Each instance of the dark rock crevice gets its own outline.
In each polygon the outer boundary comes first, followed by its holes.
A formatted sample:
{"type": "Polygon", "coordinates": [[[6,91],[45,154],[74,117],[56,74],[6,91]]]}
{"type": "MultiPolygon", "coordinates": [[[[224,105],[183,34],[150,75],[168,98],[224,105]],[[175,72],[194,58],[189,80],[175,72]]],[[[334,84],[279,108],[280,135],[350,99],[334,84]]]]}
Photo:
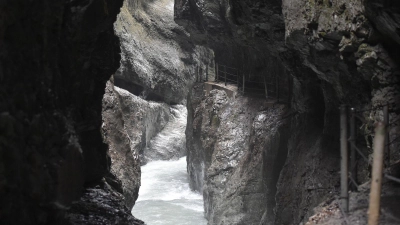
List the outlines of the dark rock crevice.
{"type": "MultiPolygon", "coordinates": [[[[99,183],[109,171],[109,160],[107,156],[107,145],[103,143],[100,132],[101,120],[101,104],[106,82],[119,66],[120,55],[119,40],[114,34],[113,25],[122,4],[122,0],[112,1],[51,1],[43,0],[34,2],[17,0],[0,3],[0,151],[0,197],[1,201],[0,220],[5,224],[57,224],[68,221],[64,216],[71,203],[80,199],[85,185],[99,183]]],[[[122,198],[116,196],[113,201],[122,202],[122,198]]],[[[83,203],[90,199],[84,198],[77,202],[83,203]]],[[[125,213],[122,217],[129,219],[130,215],[125,213]]]]}
{"type": "Polygon", "coordinates": [[[195,85],[188,99],[188,123],[186,132],[187,138],[188,162],[188,172],[191,179],[191,187],[203,192],[206,216],[211,224],[257,224],[261,221],[266,224],[273,224],[276,186],[279,174],[287,154],[287,147],[286,142],[288,137],[289,125],[288,120],[284,118],[286,110],[283,106],[270,106],[262,99],[254,99],[240,96],[236,99],[229,99],[224,91],[212,90],[209,95],[203,96],[203,85],[195,85]]]}
{"type": "MultiPolygon", "coordinates": [[[[399,71],[400,28],[399,3],[393,1],[375,0],[358,1],[354,0],[320,1],[292,0],[247,1],[175,0],[175,17],[162,10],[154,10],[154,1],[126,0],[114,29],[120,38],[114,35],[113,25],[122,5],[122,0],[86,1],[41,0],[34,2],[15,0],[0,3],[0,221],[9,224],[53,224],[75,218],[96,208],[119,207],[123,213],[108,215],[99,221],[116,223],[118,215],[124,223],[132,220],[122,202],[131,207],[137,197],[138,179],[131,184],[117,176],[110,176],[109,172],[122,171],[138,176],[138,159],[129,159],[115,164],[107,155],[107,147],[100,132],[103,94],[106,82],[115,72],[115,83],[142,97],[138,98],[122,91],[109,90],[104,103],[106,114],[115,109],[118,121],[102,127],[110,133],[102,133],[111,150],[119,147],[124,155],[133,157],[144,148],[159,129],[151,125],[167,120],[162,106],[149,114],[141,113],[142,119],[126,117],[127,112],[139,112],[136,108],[129,107],[131,100],[151,111],[150,103],[140,100],[183,103],[197,76],[215,73],[214,55],[217,63],[237,66],[250,77],[275,73],[280,77],[289,75],[290,119],[280,123],[279,118],[285,116],[287,108],[257,109],[266,102],[246,97],[231,101],[218,90],[203,98],[203,88],[195,86],[188,100],[189,116],[187,133],[188,139],[188,170],[192,180],[191,186],[205,193],[207,214],[211,223],[250,224],[266,223],[291,224],[306,221],[315,205],[337,193],[338,179],[338,107],[343,103],[363,110],[374,108],[361,116],[367,121],[382,120],[380,105],[389,104],[390,123],[397,122],[400,114],[399,71]],[[107,206],[96,203],[93,192],[115,203],[107,206]],[[83,188],[87,188],[82,199],[73,205],[66,220],[65,212],[82,194],[83,188]],[[235,129],[247,130],[240,138],[232,138],[235,129]],[[234,152],[225,146],[230,140],[236,147],[234,152]],[[136,167],[124,170],[125,164],[135,164],[136,167]],[[121,136],[109,135],[117,128],[121,136]],[[273,130],[262,138],[258,134],[266,134],[265,128],[273,130]],[[125,197],[116,193],[115,189],[124,191],[125,197]],[[121,52],[123,65],[118,70],[121,52]],[[274,188],[279,171],[278,188],[274,188]],[[244,118],[240,121],[230,115],[244,118]],[[275,204],[275,214],[270,213],[275,204]]],[[[391,147],[392,163],[400,159],[399,142],[392,142],[391,147]]],[[[395,124],[389,128],[392,141],[399,135],[399,125],[395,124]]],[[[361,167],[360,181],[368,181],[367,168],[361,167]]],[[[361,148],[368,154],[367,141],[362,140],[361,148]]],[[[172,5],[163,3],[162,7],[172,11],[172,5]]],[[[371,139],[360,134],[358,139],[371,139]]],[[[369,124],[357,124],[365,127],[369,124]]]]}
{"type": "MultiPolygon", "coordinates": [[[[378,0],[362,1],[269,1],[265,2],[259,1],[221,1],[217,4],[211,1],[204,1],[200,4],[186,4],[194,1],[176,0],[175,19],[192,30],[192,40],[205,43],[213,49],[217,63],[238,66],[244,73],[264,76],[268,73],[275,72],[270,65],[277,61],[282,62],[277,76],[287,74],[293,79],[288,81],[291,99],[290,106],[293,116],[291,120],[287,146],[288,152],[287,158],[279,179],[276,200],[276,224],[295,224],[307,219],[312,213],[312,209],[325,199],[331,197],[332,193],[337,193],[339,164],[338,138],[339,130],[339,120],[338,109],[342,103],[362,110],[375,109],[361,114],[365,121],[382,120],[381,105],[389,104],[390,123],[395,122],[399,116],[398,106],[400,101],[399,85],[398,52],[398,18],[399,12],[397,3],[378,0]],[[187,12],[195,11],[201,15],[192,16],[187,12]],[[215,26],[222,26],[218,33],[213,30],[215,26]],[[218,18],[213,20],[206,20],[207,17],[218,18]],[[201,29],[195,26],[202,23],[201,29]],[[198,36],[196,32],[204,33],[198,36]]],[[[390,137],[398,136],[398,124],[394,124],[390,129],[390,137]]],[[[400,155],[392,150],[398,148],[398,142],[391,145],[394,164],[400,155]]],[[[365,175],[368,168],[362,167],[360,171],[360,182],[368,180],[365,175]]],[[[193,134],[204,135],[209,131],[197,129],[195,123],[193,134]]],[[[367,149],[365,140],[361,140],[360,147],[367,149]]],[[[359,130],[360,139],[372,139],[363,137],[363,130],[359,130]]],[[[369,124],[358,124],[366,129],[369,124]]],[[[196,186],[201,185],[201,181],[196,181],[196,186]]]]}
{"type": "Polygon", "coordinates": [[[103,100],[103,120],[102,131],[104,139],[109,145],[109,154],[111,158],[111,173],[116,178],[109,182],[121,184],[126,206],[133,207],[138,196],[138,191],[140,184],[140,166],[154,160],[170,160],[185,156],[185,139],[180,135],[168,135],[168,140],[164,140],[166,132],[170,131],[175,134],[174,125],[184,129],[183,118],[186,114],[184,105],[186,100],[186,95],[196,79],[201,80],[214,74],[213,53],[210,49],[196,45],[189,39],[189,33],[182,27],[176,24],[173,19],[173,1],[169,0],[150,1],[138,0],[126,0],[114,25],[114,29],[121,43],[121,65],[108,84],[103,100]]]}

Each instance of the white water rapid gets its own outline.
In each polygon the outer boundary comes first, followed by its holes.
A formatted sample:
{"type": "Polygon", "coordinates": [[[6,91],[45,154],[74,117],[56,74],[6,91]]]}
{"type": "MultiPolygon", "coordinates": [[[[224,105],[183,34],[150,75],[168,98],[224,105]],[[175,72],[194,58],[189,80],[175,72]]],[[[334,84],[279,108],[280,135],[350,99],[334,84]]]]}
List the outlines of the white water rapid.
{"type": "MultiPolygon", "coordinates": [[[[148,225],[206,225],[208,221],[204,218],[203,199],[201,195],[190,190],[186,165],[186,157],[183,157],[178,160],[162,161],[152,161],[141,167],[141,186],[139,192],[139,197],[135,205],[132,210],[132,214],[136,217],[142,220],[148,225]]],[[[172,119],[166,127],[167,132],[163,131],[152,140],[151,151],[164,153],[166,149],[178,151],[182,151],[176,144],[180,143],[184,145],[185,133],[184,134],[186,123],[182,128],[182,116],[187,114],[185,107],[179,106],[172,109],[175,119],[172,119]]]]}
{"type": "Polygon", "coordinates": [[[181,105],[175,105],[170,108],[171,116],[172,117],[160,133],[153,138],[145,149],[142,157],[141,158],[142,162],[146,163],[151,161],[160,160],[167,160],[174,159],[176,160],[186,155],[186,141],[185,132],[187,120],[187,110],[185,106],[181,105]]]}

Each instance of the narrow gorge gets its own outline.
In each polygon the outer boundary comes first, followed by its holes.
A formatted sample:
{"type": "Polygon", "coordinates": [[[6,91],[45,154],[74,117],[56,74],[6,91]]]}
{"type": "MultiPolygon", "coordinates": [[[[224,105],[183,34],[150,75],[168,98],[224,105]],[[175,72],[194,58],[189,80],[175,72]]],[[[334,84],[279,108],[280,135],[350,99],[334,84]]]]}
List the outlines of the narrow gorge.
{"type": "Polygon", "coordinates": [[[368,224],[369,208],[375,145],[374,123],[386,122],[385,149],[379,224],[400,224],[400,171],[400,3],[388,0],[103,0],[7,0],[0,3],[0,224],[43,224],[206,225],[255,225],[368,224]],[[349,210],[344,209],[343,180],[341,173],[344,158],[349,160],[349,175],[345,174],[344,181],[349,188],[349,210]],[[343,157],[341,141],[357,154],[343,157]],[[341,107],[347,107],[347,115],[340,114],[341,107]]]}

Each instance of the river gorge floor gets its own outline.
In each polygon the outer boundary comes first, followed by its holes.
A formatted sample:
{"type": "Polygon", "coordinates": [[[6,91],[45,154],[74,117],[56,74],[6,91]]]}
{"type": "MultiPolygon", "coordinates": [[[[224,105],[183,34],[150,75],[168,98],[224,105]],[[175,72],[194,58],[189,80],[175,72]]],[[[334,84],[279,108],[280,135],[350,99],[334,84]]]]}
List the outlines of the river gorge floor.
{"type": "Polygon", "coordinates": [[[186,157],[182,157],[181,159],[168,161],[154,161],[142,166],[142,183],[139,193],[139,197],[135,205],[132,210],[132,214],[136,217],[141,219],[149,225],[206,225],[207,221],[204,217],[203,198],[201,194],[190,190],[189,185],[188,176],[186,170],[186,157]]]}
{"type": "Polygon", "coordinates": [[[140,225],[144,224],[239,225],[367,224],[369,205],[379,202],[370,200],[370,185],[382,181],[380,196],[380,225],[400,225],[400,52],[400,1],[378,0],[71,0],[2,0],[0,4],[0,224],[15,225],[140,225]],[[383,179],[374,179],[374,162],[375,138],[381,136],[381,149],[385,149],[383,179]],[[384,122],[386,132],[374,132],[374,124],[384,122]],[[343,213],[339,206],[345,203],[349,194],[349,213],[343,213]],[[349,143],[352,154],[346,154],[346,139],[349,143]],[[223,88],[233,84],[238,93],[223,88]],[[350,181],[347,177],[346,167],[351,168],[350,181]]]}

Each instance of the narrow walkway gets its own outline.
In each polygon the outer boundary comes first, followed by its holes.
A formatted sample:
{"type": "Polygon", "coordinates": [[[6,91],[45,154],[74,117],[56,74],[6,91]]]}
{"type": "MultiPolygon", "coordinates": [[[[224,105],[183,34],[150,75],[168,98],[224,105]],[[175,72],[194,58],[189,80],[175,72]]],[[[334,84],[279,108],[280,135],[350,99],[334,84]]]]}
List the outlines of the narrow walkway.
{"type": "Polygon", "coordinates": [[[290,93],[291,91],[290,80],[286,73],[279,73],[274,70],[264,75],[247,74],[236,68],[216,63],[215,66],[215,76],[209,76],[208,66],[205,72],[206,76],[204,77],[198,68],[197,71],[196,77],[197,82],[204,82],[204,89],[207,95],[214,89],[223,90],[227,93],[228,97],[235,99],[238,93],[253,98],[265,98],[267,102],[272,104],[279,103],[288,103],[290,100],[290,93]]]}
{"type": "MultiPolygon", "coordinates": [[[[204,83],[205,84],[204,88],[206,92],[206,96],[207,95],[209,94],[211,90],[218,89],[216,90],[221,90],[225,91],[229,98],[235,99],[239,90],[237,85],[233,84],[227,84],[226,87],[224,82],[215,82],[209,81],[204,83]]],[[[266,100],[268,105],[272,106],[277,103],[278,103],[277,99],[273,98],[267,98],[266,100]]]]}
{"type": "MultiPolygon", "coordinates": [[[[210,81],[208,75],[206,76],[205,83],[205,90],[207,94],[214,89],[224,90],[230,98],[236,98],[238,92],[251,97],[262,98],[266,98],[267,101],[272,103],[283,102],[288,102],[290,98],[289,94],[290,92],[290,82],[285,73],[278,75],[279,74],[271,70],[269,74],[263,75],[246,74],[238,69],[217,63],[215,67],[215,81],[210,81]]],[[[208,74],[207,70],[206,74],[208,74]]]]}
{"type": "Polygon", "coordinates": [[[220,90],[224,90],[228,96],[229,97],[235,99],[238,91],[238,89],[237,85],[233,84],[227,84],[225,87],[225,83],[221,82],[217,82],[207,81],[209,82],[205,82],[205,88],[207,95],[208,95],[210,91],[216,89],[220,90]]]}

